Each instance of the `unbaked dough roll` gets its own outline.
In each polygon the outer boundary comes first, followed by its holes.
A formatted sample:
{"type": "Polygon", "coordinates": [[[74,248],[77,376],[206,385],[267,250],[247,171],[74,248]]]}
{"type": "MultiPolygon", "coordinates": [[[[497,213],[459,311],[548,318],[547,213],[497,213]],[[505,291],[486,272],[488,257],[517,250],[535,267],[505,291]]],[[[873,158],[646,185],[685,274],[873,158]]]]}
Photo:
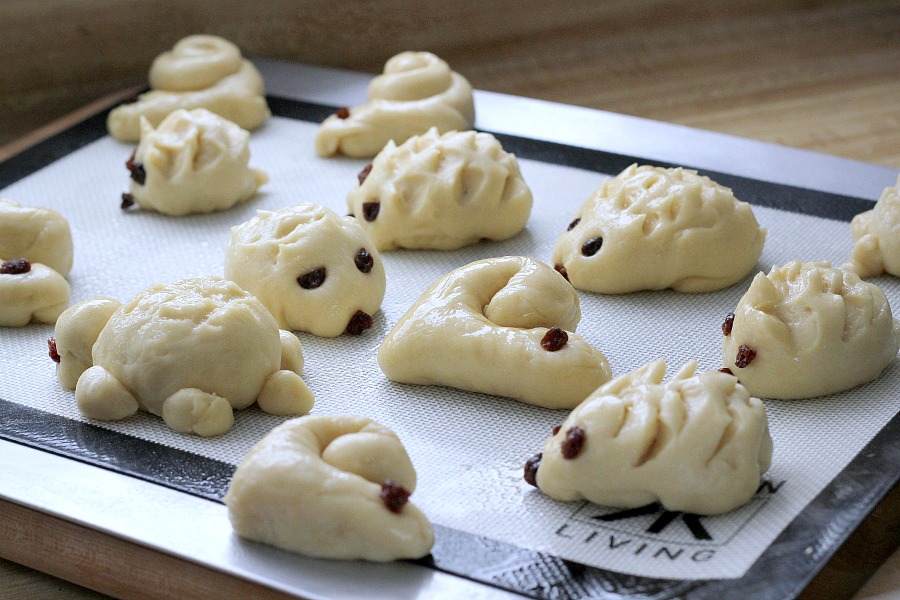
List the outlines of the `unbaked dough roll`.
{"type": "Polygon", "coordinates": [[[26,259],[18,259],[7,261],[0,258],[0,326],[13,327],[21,327],[33,321],[43,323],[53,324],[68,306],[70,291],[69,284],[62,275],[45,265],[38,263],[32,263],[26,259]]]}
{"type": "Polygon", "coordinates": [[[388,379],[403,383],[443,385],[466,390],[511,397],[526,403],[554,409],[572,408],[612,375],[605,356],[573,332],[581,317],[577,292],[549,266],[530,258],[513,256],[473,262],[446,275],[431,285],[397,323],[384,340],[378,352],[378,363],[388,379]]]}
{"type": "Polygon", "coordinates": [[[416,486],[416,473],[402,443],[393,431],[366,417],[347,415],[303,417],[286,422],[274,429],[255,445],[237,468],[224,500],[234,529],[240,536],[310,556],[333,559],[383,561],[426,556],[435,541],[432,528],[424,514],[407,500],[416,486]]]}
{"type": "Polygon", "coordinates": [[[856,241],[852,251],[851,259],[842,267],[855,272],[862,278],[868,278],[888,273],[895,276],[900,276],[900,175],[895,186],[885,188],[880,198],[873,209],[856,215],[851,222],[851,232],[856,241]]]}
{"type": "Polygon", "coordinates": [[[57,211],[47,208],[27,207],[10,200],[0,199],[0,256],[7,259],[24,258],[33,263],[40,263],[56,271],[63,277],[68,276],[73,264],[73,239],[68,221],[57,211]]]}
{"type": "Polygon", "coordinates": [[[441,132],[472,129],[475,115],[472,87],[466,79],[451,69],[445,61],[428,52],[402,52],[389,59],[385,65],[384,72],[370,83],[367,104],[343,110],[325,119],[316,135],[315,150],[321,156],[332,156],[340,154],[357,157],[371,157],[376,155],[390,139],[400,144],[413,135],[422,134],[434,126],[441,132]]]}
{"type": "Polygon", "coordinates": [[[120,141],[137,142],[141,134],[140,120],[143,116],[154,128],[168,115],[178,109],[205,108],[249,130],[255,129],[264,123],[271,114],[265,101],[263,78],[250,61],[243,59],[237,46],[220,37],[209,35],[192,35],[181,40],[170,50],[159,55],[151,66],[149,76],[151,91],[141,94],[136,102],[119,106],[111,111],[107,120],[107,127],[111,135],[120,141]]]}

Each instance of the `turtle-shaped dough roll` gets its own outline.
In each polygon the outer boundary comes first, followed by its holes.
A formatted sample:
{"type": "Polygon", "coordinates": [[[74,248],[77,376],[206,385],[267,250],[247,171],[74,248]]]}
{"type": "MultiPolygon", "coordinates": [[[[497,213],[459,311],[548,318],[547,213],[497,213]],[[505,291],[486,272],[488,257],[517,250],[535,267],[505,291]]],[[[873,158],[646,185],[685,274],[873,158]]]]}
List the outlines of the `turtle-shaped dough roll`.
{"type": "Polygon", "coordinates": [[[300,342],[292,333],[280,330],[274,318],[256,298],[232,282],[213,276],[150,286],[124,305],[110,299],[88,299],[67,309],[57,322],[55,342],[60,384],[67,389],[74,387],[78,408],[88,418],[119,421],[141,409],[162,417],[170,428],[180,432],[211,436],[227,432],[233,424],[233,410],[245,408],[256,402],[267,413],[279,415],[302,415],[308,413],[313,403],[312,394],[300,376],[303,360],[300,342]]]}

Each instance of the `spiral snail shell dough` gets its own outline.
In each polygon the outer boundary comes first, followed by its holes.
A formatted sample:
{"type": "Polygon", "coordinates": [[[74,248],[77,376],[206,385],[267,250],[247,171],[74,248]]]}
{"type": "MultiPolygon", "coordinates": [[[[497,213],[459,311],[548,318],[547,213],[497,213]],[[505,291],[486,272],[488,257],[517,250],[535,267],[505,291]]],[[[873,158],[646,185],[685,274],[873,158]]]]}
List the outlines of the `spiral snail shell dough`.
{"type": "Polygon", "coordinates": [[[383,74],[373,79],[368,88],[368,104],[349,109],[349,116],[332,115],[323,122],[315,138],[315,150],[321,157],[344,155],[354,157],[374,157],[391,139],[399,145],[412,136],[424,133],[435,126],[440,133],[470,129],[474,126],[475,114],[472,87],[464,77],[452,71],[447,63],[432,53],[407,51],[394,56],[386,62],[383,74]]]}
{"type": "Polygon", "coordinates": [[[149,76],[151,91],[141,94],[136,102],[119,106],[110,112],[107,122],[108,132],[119,141],[137,142],[141,134],[140,122],[142,116],[155,128],[167,115],[178,109],[204,108],[225,118],[248,130],[257,129],[271,116],[264,97],[264,84],[261,74],[249,61],[243,58],[238,47],[221,37],[209,35],[193,35],[182,39],[170,50],[159,55],[151,65],[149,76]]]}

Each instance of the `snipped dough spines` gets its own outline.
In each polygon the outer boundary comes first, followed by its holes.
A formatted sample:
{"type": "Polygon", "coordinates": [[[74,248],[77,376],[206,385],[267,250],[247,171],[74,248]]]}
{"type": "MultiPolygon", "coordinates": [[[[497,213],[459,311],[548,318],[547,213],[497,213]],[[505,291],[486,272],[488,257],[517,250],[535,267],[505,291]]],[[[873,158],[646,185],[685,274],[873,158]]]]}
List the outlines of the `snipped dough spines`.
{"type": "Polygon", "coordinates": [[[861,280],[855,273],[831,266],[827,263],[805,263],[792,261],[782,266],[773,266],[768,274],[758,273],[723,328],[723,366],[730,369],[753,395],[765,398],[800,399],[837,393],[875,379],[895,358],[900,347],[900,321],[894,319],[885,294],[875,285],[861,280]]]}
{"type": "Polygon", "coordinates": [[[179,109],[205,108],[248,130],[255,129],[264,123],[271,115],[265,100],[263,79],[258,70],[247,60],[243,59],[237,46],[219,36],[205,35],[191,35],[181,40],[170,50],[159,55],[151,66],[149,76],[151,91],[141,94],[135,102],[122,105],[112,110],[107,119],[107,127],[111,135],[120,141],[137,142],[141,133],[140,121],[143,116],[154,127],[172,112],[179,109]]]}
{"type": "Polygon", "coordinates": [[[670,288],[684,292],[704,292],[722,289],[739,281],[755,267],[763,249],[765,231],[758,224],[749,205],[736,199],[731,190],[689,169],[631,165],[614,178],[606,180],[584,204],[566,232],[561,235],[553,252],[552,261],[568,278],[576,288],[593,292],[614,294],[670,288]]]}
{"type": "Polygon", "coordinates": [[[897,184],[884,189],[874,208],[856,215],[851,222],[851,232],[855,240],[851,258],[842,268],[856,272],[863,279],[881,275],[886,272],[895,276],[900,276],[900,176],[898,176],[897,184]]]}
{"type": "Polygon", "coordinates": [[[523,179],[515,156],[504,151],[499,141],[493,135],[472,131],[439,133],[435,127],[424,134],[414,136],[398,146],[391,140],[360,177],[361,183],[348,193],[348,207],[381,251],[403,248],[453,250],[483,240],[504,240],[520,232],[528,220],[532,205],[532,193],[523,179]]]}
{"type": "Polygon", "coordinates": [[[141,141],[127,165],[131,174],[129,185],[131,199],[143,208],[174,216],[212,212],[227,209],[253,196],[261,185],[268,181],[267,173],[250,167],[249,133],[235,124],[203,108],[190,110],[177,110],[166,117],[155,130],[147,120],[142,121],[141,141]]]}
{"type": "Polygon", "coordinates": [[[577,292],[552,268],[531,258],[511,256],[476,261],[453,271],[432,284],[389,332],[378,351],[378,365],[389,379],[402,383],[448,386],[471,391],[510,397],[526,403],[553,409],[572,408],[612,375],[605,356],[574,332],[581,316],[577,292]]]}
{"type": "Polygon", "coordinates": [[[318,155],[326,157],[340,154],[356,157],[374,157],[392,139],[399,145],[411,136],[424,133],[434,126],[441,132],[469,130],[474,126],[475,112],[471,85],[463,76],[451,70],[447,63],[432,53],[407,51],[397,54],[386,62],[383,74],[373,79],[368,90],[368,103],[340,111],[323,122],[316,135],[315,148],[318,155]]]}
{"type": "Polygon", "coordinates": [[[329,416],[311,416],[290,420],[275,428],[254,446],[236,470],[224,500],[234,529],[241,536],[305,555],[331,559],[385,561],[426,556],[433,545],[434,534],[425,514],[406,500],[416,487],[416,472],[396,433],[367,417],[348,415],[329,416]]]}
{"type": "Polygon", "coordinates": [[[750,501],[771,461],[772,447],[764,406],[730,375],[719,372],[695,373],[696,361],[687,362],[669,381],[663,382],[667,363],[659,359],[600,387],[578,406],[545,444],[541,453],[526,464],[526,479],[554,499],[565,501],[585,499],[600,505],[631,509],[657,502],[667,510],[709,515],[730,511],[750,501]]]}

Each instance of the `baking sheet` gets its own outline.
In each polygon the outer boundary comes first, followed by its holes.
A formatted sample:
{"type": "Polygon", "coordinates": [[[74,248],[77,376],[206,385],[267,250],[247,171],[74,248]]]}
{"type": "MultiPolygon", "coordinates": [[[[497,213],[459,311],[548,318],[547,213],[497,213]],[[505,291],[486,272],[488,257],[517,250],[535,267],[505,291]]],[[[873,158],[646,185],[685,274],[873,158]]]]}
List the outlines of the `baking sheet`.
{"type": "MultiPolygon", "coordinates": [[[[860,460],[867,469],[896,449],[897,369],[893,365],[876,383],[826,399],[800,403],[767,402],[776,450],[773,466],[757,497],[748,507],[723,517],[697,519],[647,509],[643,514],[623,514],[591,505],[554,503],[521,481],[521,463],[540,448],[549,431],[565,415],[496,398],[444,389],[401,386],[387,381],[377,369],[373,353],[382,336],[430,281],[455,267],[485,256],[528,254],[547,261],[556,236],[606,173],[615,173],[629,157],[506,136],[503,143],[522,157],[523,174],[535,193],[536,206],[526,232],[505,243],[480,245],[452,253],[409,252],[385,253],[389,291],[374,329],[359,337],[325,341],[301,334],[307,361],[304,376],[318,398],[314,413],[361,412],[392,426],[404,440],[421,477],[414,499],[438,526],[438,541],[430,566],[520,591],[543,596],[651,593],[657,597],[689,592],[698,598],[721,587],[708,579],[732,579],[744,582],[788,545],[800,539],[811,566],[792,582],[813,575],[837,544],[878,500],[877,490],[897,481],[896,461],[888,465],[874,488],[846,470],[860,460]],[[811,513],[809,506],[844,475],[842,512],[813,520],[814,527],[839,526],[835,538],[821,547],[804,531],[786,541],[783,536],[811,513]],[[373,382],[368,391],[357,393],[361,381],[373,382]]],[[[258,197],[242,207],[215,215],[177,219],[147,213],[121,214],[117,198],[128,182],[123,165],[132,148],[106,138],[89,141],[102,120],[73,131],[90,143],[4,189],[2,194],[26,204],[58,207],[71,221],[76,239],[76,267],[71,276],[74,300],[101,294],[126,299],[149,284],[189,276],[220,273],[229,226],[249,218],[255,210],[311,200],[343,212],[346,192],[364,161],[318,159],[311,151],[312,124],[334,108],[273,98],[273,108],[281,115],[251,138],[252,163],[267,170],[273,180],[258,197]]],[[[24,330],[2,330],[2,356],[25,357],[23,371],[4,369],[0,384],[2,436],[102,464],[211,499],[220,497],[234,464],[252,443],[279,420],[252,409],[239,414],[233,433],[212,441],[172,434],[158,419],[145,415],[116,424],[86,423],[75,410],[72,395],[58,389],[43,343],[53,328],[32,325],[24,330]]],[[[616,375],[663,355],[673,368],[693,357],[705,368],[719,367],[720,322],[746,288],[746,282],[723,292],[692,296],[663,292],[613,297],[582,294],[583,323],[578,331],[607,354],[616,375]]],[[[770,230],[760,268],[794,258],[844,261],[852,243],[845,218],[872,202],[725,175],[740,197],[757,203],[756,216],[770,230]],[[786,206],[805,215],[760,205],[786,206]]],[[[896,307],[900,292],[892,278],[877,280],[896,307]]]]}

